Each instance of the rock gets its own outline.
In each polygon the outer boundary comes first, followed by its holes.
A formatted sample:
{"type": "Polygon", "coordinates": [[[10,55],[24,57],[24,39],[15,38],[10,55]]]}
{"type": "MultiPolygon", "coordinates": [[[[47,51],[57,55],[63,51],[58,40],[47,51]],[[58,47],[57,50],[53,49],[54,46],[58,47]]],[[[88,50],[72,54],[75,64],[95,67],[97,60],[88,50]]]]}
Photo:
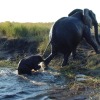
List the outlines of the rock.
{"type": "Polygon", "coordinates": [[[79,74],[75,76],[75,80],[78,81],[82,82],[87,80],[87,76],[83,74],[79,74]]]}

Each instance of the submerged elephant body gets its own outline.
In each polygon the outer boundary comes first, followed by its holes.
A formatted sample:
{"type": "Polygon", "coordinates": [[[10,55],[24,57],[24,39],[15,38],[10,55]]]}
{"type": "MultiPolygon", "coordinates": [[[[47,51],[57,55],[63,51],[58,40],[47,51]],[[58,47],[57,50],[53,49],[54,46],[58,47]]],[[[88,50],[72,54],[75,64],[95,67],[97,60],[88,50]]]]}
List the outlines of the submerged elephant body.
{"type": "Polygon", "coordinates": [[[18,73],[19,75],[24,74],[26,74],[31,75],[32,73],[32,69],[37,70],[38,70],[42,67],[39,65],[37,65],[41,62],[43,62],[43,60],[41,56],[39,55],[33,55],[28,57],[27,57],[20,60],[18,66],[18,73]]]}
{"type": "Polygon", "coordinates": [[[70,55],[72,51],[73,54],[73,57],[75,57],[76,53],[76,49],[79,43],[82,39],[83,38],[85,38],[88,43],[93,47],[97,54],[99,52],[98,49],[97,45],[96,45],[91,36],[90,27],[89,25],[88,27],[88,22],[86,25],[86,20],[84,23],[85,17],[85,15],[83,15],[83,11],[78,11],[80,12],[77,12],[74,14],[68,17],[64,17],[56,21],[53,26],[51,30],[49,35],[50,39],[51,49],[51,53],[45,60],[45,64],[47,69],[47,66],[49,63],[58,52],[62,53],[64,55],[64,59],[62,65],[63,66],[65,66],[67,64],[69,55],[70,55]]]}

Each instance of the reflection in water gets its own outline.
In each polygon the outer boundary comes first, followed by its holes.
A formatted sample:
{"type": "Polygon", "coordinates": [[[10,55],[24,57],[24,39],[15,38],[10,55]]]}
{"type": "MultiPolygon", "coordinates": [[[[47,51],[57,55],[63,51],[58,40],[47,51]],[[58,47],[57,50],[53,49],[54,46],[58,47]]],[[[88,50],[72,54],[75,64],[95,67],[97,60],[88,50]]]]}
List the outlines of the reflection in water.
{"type": "Polygon", "coordinates": [[[59,74],[59,73],[50,71],[38,72],[35,73],[31,76],[24,75],[24,76],[17,75],[17,74],[16,70],[8,68],[0,68],[0,100],[53,100],[51,99],[46,95],[51,91],[52,91],[56,88],[64,86],[66,83],[66,81],[64,77],[59,74]]]}

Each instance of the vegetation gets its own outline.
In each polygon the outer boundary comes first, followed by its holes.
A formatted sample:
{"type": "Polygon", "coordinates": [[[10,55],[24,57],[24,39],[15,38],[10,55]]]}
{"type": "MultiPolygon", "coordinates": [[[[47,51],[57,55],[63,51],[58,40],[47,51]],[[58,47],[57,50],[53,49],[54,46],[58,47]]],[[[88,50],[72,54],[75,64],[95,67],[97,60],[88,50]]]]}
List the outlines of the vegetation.
{"type": "Polygon", "coordinates": [[[0,35],[5,36],[11,38],[22,38],[31,37],[35,39],[38,35],[38,39],[40,36],[46,35],[48,33],[52,23],[23,23],[11,22],[13,23],[6,21],[8,22],[4,22],[0,23],[0,35]]]}
{"type": "Polygon", "coordinates": [[[46,46],[48,42],[48,36],[50,28],[52,24],[53,23],[22,23],[12,22],[6,21],[8,22],[4,22],[0,23],[0,37],[6,37],[8,39],[16,38],[17,39],[24,39],[30,41],[37,41],[35,42],[39,45],[38,46],[37,48],[39,52],[43,52],[46,47],[46,46]]]}

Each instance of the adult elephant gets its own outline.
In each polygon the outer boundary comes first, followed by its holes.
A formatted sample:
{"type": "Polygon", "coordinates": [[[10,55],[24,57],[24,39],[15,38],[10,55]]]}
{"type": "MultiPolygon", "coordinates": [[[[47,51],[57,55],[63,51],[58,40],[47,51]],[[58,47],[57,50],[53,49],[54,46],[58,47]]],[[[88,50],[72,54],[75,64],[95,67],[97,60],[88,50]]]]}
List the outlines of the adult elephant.
{"type": "MultiPolygon", "coordinates": [[[[98,33],[98,25],[95,14],[92,12],[92,10],[85,9],[87,10],[84,12],[86,16],[89,16],[85,18],[87,19],[83,20],[87,22],[85,23],[90,27],[88,28],[92,28],[93,25],[94,27],[94,31],[96,40],[99,45],[100,45],[100,42],[98,36],[99,38],[98,33]]],[[[74,9],[73,11],[68,14],[68,16],[71,16],[80,11],[84,11],[81,9],[74,9]]],[[[75,51],[71,54],[73,54],[73,58],[76,58],[76,50],[73,50],[75,51]]]]}
{"type": "Polygon", "coordinates": [[[84,9],[84,12],[83,10],[79,10],[79,11],[73,14],[68,16],[69,17],[65,17],[61,18],[55,22],[50,31],[49,37],[50,39],[49,43],[51,44],[51,54],[46,58],[44,62],[45,62],[46,68],[47,70],[49,62],[51,61],[58,52],[62,53],[64,56],[63,62],[62,63],[62,67],[66,65],[68,61],[69,55],[70,57],[71,52],[75,53],[75,51],[77,47],[77,46],[80,42],[83,39],[81,38],[85,38],[88,43],[93,47],[96,53],[99,53],[97,45],[96,45],[91,36],[91,33],[90,28],[92,27],[92,23],[95,27],[95,31],[96,39],[100,46],[100,42],[98,38],[98,25],[95,15],[92,11],[88,9],[84,9]]]}

